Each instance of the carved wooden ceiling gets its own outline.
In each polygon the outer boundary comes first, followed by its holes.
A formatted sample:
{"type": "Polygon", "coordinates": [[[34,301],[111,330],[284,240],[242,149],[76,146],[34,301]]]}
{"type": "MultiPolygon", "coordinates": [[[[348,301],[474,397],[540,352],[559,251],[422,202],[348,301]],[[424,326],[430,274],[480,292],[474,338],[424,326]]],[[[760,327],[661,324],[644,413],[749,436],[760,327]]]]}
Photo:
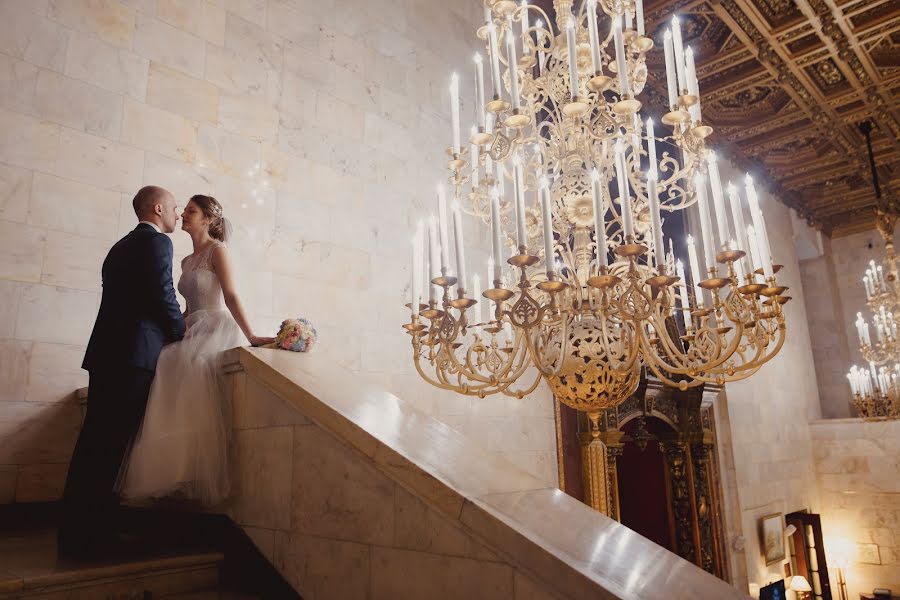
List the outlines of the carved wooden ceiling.
{"type": "MultiPolygon", "coordinates": [[[[864,137],[857,125],[868,118],[875,123],[872,139],[884,202],[890,201],[896,211],[900,200],[893,192],[900,181],[900,0],[644,0],[648,31],[660,49],[664,27],[676,11],[683,20],[684,38],[695,50],[705,121],[716,129],[710,144],[732,155],[742,167],[755,173],[759,181],[767,180],[771,190],[804,218],[829,235],[843,235],[873,227],[875,200],[864,137]]],[[[651,105],[664,106],[665,74],[662,52],[653,52],[649,59],[651,105]]],[[[545,7],[553,2],[538,0],[545,7]]]]}

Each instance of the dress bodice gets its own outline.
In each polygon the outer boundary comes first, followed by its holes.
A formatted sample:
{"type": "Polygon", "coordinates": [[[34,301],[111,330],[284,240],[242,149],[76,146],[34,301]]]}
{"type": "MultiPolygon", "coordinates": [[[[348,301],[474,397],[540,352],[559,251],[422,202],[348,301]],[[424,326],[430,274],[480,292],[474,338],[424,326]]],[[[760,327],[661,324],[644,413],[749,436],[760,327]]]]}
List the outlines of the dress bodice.
{"type": "Polygon", "coordinates": [[[215,240],[198,253],[187,256],[182,261],[182,272],[178,284],[178,290],[186,300],[189,311],[206,310],[214,311],[225,309],[224,300],[221,285],[211,263],[212,255],[216,247],[225,246],[222,242],[215,240]]]}

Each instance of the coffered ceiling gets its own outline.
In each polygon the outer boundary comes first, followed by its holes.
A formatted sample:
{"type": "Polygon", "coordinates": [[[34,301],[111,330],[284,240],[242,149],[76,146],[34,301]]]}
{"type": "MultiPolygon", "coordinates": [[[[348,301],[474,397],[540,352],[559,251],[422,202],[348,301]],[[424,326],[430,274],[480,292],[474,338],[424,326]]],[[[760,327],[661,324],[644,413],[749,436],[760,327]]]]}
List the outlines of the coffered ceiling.
{"type": "MultiPolygon", "coordinates": [[[[732,155],[744,169],[750,170],[786,203],[812,224],[830,235],[838,236],[873,227],[875,200],[864,137],[857,125],[868,118],[875,123],[872,138],[884,202],[898,211],[900,199],[895,192],[900,184],[900,0],[645,0],[648,33],[661,49],[662,33],[675,12],[683,19],[684,39],[696,51],[704,120],[716,129],[710,143],[732,155]]],[[[654,51],[649,59],[651,106],[665,106],[665,72],[662,52],[654,51]]]]}

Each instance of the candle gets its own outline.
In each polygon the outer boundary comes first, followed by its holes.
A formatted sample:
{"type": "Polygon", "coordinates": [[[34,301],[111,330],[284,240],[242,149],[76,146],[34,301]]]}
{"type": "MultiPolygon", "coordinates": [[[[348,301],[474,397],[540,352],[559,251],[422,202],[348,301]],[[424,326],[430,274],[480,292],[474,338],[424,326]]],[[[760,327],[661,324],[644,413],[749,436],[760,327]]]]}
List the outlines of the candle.
{"type": "Polygon", "coordinates": [[[757,194],[751,176],[747,174],[745,180],[746,193],[750,207],[751,218],[753,222],[757,237],[758,249],[760,253],[761,266],[767,280],[774,276],[772,261],[764,219],[760,209],[757,194]]]}
{"type": "Polygon", "coordinates": [[[500,72],[500,64],[498,50],[497,31],[495,23],[491,22],[488,26],[489,38],[489,46],[492,64],[492,76],[493,96],[495,100],[501,98],[502,94],[500,72]]]}
{"type": "Polygon", "coordinates": [[[866,297],[867,301],[871,299],[872,293],[870,289],[869,279],[868,275],[863,277],[863,281],[866,294],[866,297]]]}
{"type": "MultiPolygon", "coordinates": [[[[472,165],[472,176],[471,181],[473,190],[479,186],[480,159],[479,152],[479,144],[472,143],[470,146],[472,165]]],[[[473,136],[476,132],[475,126],[472,126],[472,132],[473,136]]]]}
{"type": "Polygon", "coordinates": [[[524,253],[524,249],[527,245],[527,239],[525,225],[524,183],[521,160],[517,152],[513,159],[514,167],[514,184],[516,217],[517,235],[517,244],[520,252],[524,253]]]}
{"type": "Polygon", "coordinates": [[[500,279],[500,268],[502,260],[501,254],[500,235],[500,219],[499,196],[496,189],[491,189],[491,218],[492,240],[492,261],[495,265],[495,270],[491,281],[495,281],[500,279]]]}
{"type": "Polygon", "coordinates": [[[728,183],[728,191],[736,236],[737,248],[742,251],[747,252],[746,246],[744,243],[744,239],[740,233],[746,231],[744,221],[741,200],[737,189],[732,183],[728,183]]]}
{"type": "Polygon", "coordinates": [[[654,179],[658,179],[658,164],[656,146],[654,123],[653,118],[648,118],[646,122],[647,137],[648,143],[649,169],[648,177],[652,177],[654,179]]]}
{"type": "Polygon", "coordinates": [[[634,238],[633,218],[632,213],[629,186],[626,173],[627,171],[623,147],[620,141],[617,141],[614,148],[616,165],[616,170],[623,229],[626,243],[632,243],[634,238]]]}
{"type": "Polygon", "coordinates": [[[454,202],[452,209],[454,224],[454,231],[458,281],[459,289],[465,289],[466,281],[466,268],[465,263],[463,231],[461,217],[461,211],[458,204],[454,202]]]}
{"type": "MultiPolygon", "coordinates": [[[[546,55],[543,49],[538,50],[538,60],[539,76],[544,74],[543,73],[546,55]]],[[[542,29],[544,24],[542,20],[536,21],[536,26],[539,30],[542,29]]],[[[544,48],[543,43],[539,36],[538,38],[540,43],[539,48],[544,48]]]]}
{"type": "Polygon", "coordinates": [[[601,61],[597,20],[597,0],[589,0],[587,6],[587,11],[589,35],[591,49],[592,65],[594,75],[600,75],[602,66],[601,61]]]}
{"type": "Polygon", "coordinates": [[[432,305],[436,300],[435,295],[436,287],[430,282],[435,278],[440,276],[438,265],[439,257],[438,237],[436,231],[436,226],[435,217],[431,214],[428,224],[429,248],[429,268],[427,276],[429,291],[429,301],[432,305]]]}
{"type": "Polygon", "coordinates": [[[887,292],[885,280],[883,274],[882,266],[880,265],[876,267],[877,278],[879,285],[879,292],[887,292]]]}
{"type": "Polygon", "coordinates": [[[521,105],[519,91],[518,70],[514,35],[512,31],[512,18],[510,14],[508,18],[507,43],[507,51],[509,64],[510,84],[510,91],[512,99],[512,104],[514,109],[518,110],[521,105]]]}
{"type": "Polygon", "coordinates": [[[668,110],[674,110],[677,106],[677,99],[678,95],[675,64],[674,48],[671,29],[666,29],[664,36],[664,44],[666,71],[667,80],[668,98],[669,103],[668,110]]]}
{"type": "Polygon", "coordinates": [[[617,16],[613,16],[613,29],[614,41],[616,52],[616,59],[620,92],[620,99],[624,99],[631,94],[628,82],[626,59],[623,37],[621,18],[617,16]]]}
{"type": "Polygon", "coordinates": [[[484,8],[484,19],[486,24],[490,24],[492,20],[492,12],[490,7],[486,6],[484,8]]]}
{"type": "Polygon", "coordinates": [[[687,82],[685,72],[685,66],[684,49],[680,21],[676,15],[672,20],[673,46],[679,95],[687,92],[687,82]]]}
{"type": "Polygon", "coordinates": [[[522,49],[523,55],[527,55],[529,51],[527,44],[529,36],[528,30],[530,26],[529,24],[528,7],[527,0],[522,0],[520,6],[522,14],[522,49]]]}
{"type": "Polygon", "coordinates": [[[483,322],[487,322],[490,319],[485,317],[488,311],[484,310],[488,302],[481,302],[481,287],[479,274],[473,274],[472,298],[478,302],[478,307],[476,310],[476,314],[483,322]]]}
{"type": "Polygon", "coordinates": [[[575,26],[574,17],[570,14],[566,27],[568,55],[569,78],[570,88],[570,96],[572,101],[575,101],[578,96],[579,89],[578,84],[577,57],[575,33],[575,26]]]}
{"type": "MultiPolygon", "coordinates": [[[[745,274],[743,266],[743,259],[741,259],[733,262],[734,267],[736,275],[738,286],[744,281],[744,276],[745,274]]],[[[729,250],[733,250],[737,248],[737,246],[734,239],[729,241],[728,248],[729,250]]]]}
{"type": "Polygon", "coordinates": [[[643,0],[635,0],[635,16],[637,24],[637,31],[640,36],[644,36],[645,32],[644,13],[643,0]]]}
{"type": "Polygon", "coordinates": [[[415,235],[412,244],[412,265],[411,298],[410,302],[411,306],[411,316],[415,317],[418,314],[422,296],[421,287],[423,252],[423,224],[421,220],[417,223],[415,235]]]}
{"type": "Polygon", "coordinates": [[[698,258],[693,237],[688,234],[687,241],[687,246],[689,261],[691,272],[692,283],[694,290],[696,305],[698,308],[702,308],[704,304],[702,289],[698,284],[702,281],[700,271],[698,258]]]}
{"type": "Polygon", "coordinates": [[[728,226],[728,222],[719,170],[717,162],[717,156],[714,152],[710,152],[708,158],[708,167],[714,204],[715,215],[715,219],[718,226],[719,242],[721,246],[725,246],[731,237],[728,226]]]}
{"type": "Polygon", "coordinates": [[[708,201],[706,195],[706,181],[704,176],[698,173],[695,178],[698,211],[700,216],[700,222],[704,256],[707,270],[712,275],[716,268],[715,255],[715,248],[713,240],[712,226],[708,201]]]}
{"type": "Polygon", "coordinates": [[[751,263],[751,274],[753,274],[757,268],[760,268],[761,261],[760,256],[760,251],[756,233],[752,225],[747,227],[747,235],[750,253],[751,263]]]}
{"type": "Polygon", "coordinates": [[[479,53],[474,54],[474,60],[476,71],[476,116],[478,127],[484,130],[486,123],[485,110],[484,81],[482,55],[479,53]]]}
{"type": "Polygon", "coordinates": [[[459,105],[459,79],[457,74],[453,73],[451,77],[450,93],[451,101],[451,122],[453,138],[453,150],[454,154],[459,155],[461,151],[460,140],[459,105]]]}
{"type": "Polygon", "coordinates": [[[437,188],[439,213],[438,213],[440,236],[440,266],[442,275],[449,274],[449,254],[448,227],[445,191],[443,184],[439,184],[437,188]]]}
{"type": "Polygon", "coordinates": [[[696,101],[689,109],[694,121],[699,121],[702,119],[699,89],[696,73],[694,55],[692,48],[688,47],[684,52],[685,56],[686,84],[687,82],[688,93],[695,97],[696,101]]]}
{"type": "Polygon", "coordinates": [[[553,259],[555,255],[554,248],[554,238],[552,226],[552,217],[550,201],[551,197],[548,179],[544,176],[540,176],[540,193],[543,224],[546,276],[548,280],[552,280],[552,274],[555,270],[555,265],[553,259]]]}
{"type": "Polygon", "coordinates": [[[602,202],[601,181],[601,177],[598,170],[594,168],[591,173],[592,185],[592,193],[595,233],[595,240],[597,248],[598,262],[598,267],[608,267],[607,238],[605,224],[605,209],[602,202]]]}
{"type": "Polygon", "coordinates": [[[651,172],[651,175],[648,180],[649,196],[649,206],[654,242],[654,254],[656,261],[657,270],[661,275],[664,270],[665,261],[664,257],[665,249],[664,245],[657,185],[655,174],[651,172]]]}
{"type": "Polygon", "coordinates": [[[676,275],[679,279],[680,304],[682,309],[686,332],[689,336],[692,331],[692,321],[690,313],[690,307],[687,290],[686,279],[682,262],[679,260],[675,263],[676,275]]]}

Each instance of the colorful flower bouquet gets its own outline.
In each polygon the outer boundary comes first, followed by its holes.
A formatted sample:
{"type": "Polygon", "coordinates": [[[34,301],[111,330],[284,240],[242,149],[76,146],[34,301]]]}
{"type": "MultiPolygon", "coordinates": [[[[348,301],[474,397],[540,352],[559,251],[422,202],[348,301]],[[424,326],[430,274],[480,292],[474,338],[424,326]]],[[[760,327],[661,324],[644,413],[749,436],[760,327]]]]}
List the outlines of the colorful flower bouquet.
{"type": "Polygon", "coordinates": [[[311,322],[304,318],[298,318],[296,319],[287,319],[282,322],[275,342],[276,347],[286,350],[297,352],[307,352],[311,350],[317,339],[317,331],[311,322]]]}

